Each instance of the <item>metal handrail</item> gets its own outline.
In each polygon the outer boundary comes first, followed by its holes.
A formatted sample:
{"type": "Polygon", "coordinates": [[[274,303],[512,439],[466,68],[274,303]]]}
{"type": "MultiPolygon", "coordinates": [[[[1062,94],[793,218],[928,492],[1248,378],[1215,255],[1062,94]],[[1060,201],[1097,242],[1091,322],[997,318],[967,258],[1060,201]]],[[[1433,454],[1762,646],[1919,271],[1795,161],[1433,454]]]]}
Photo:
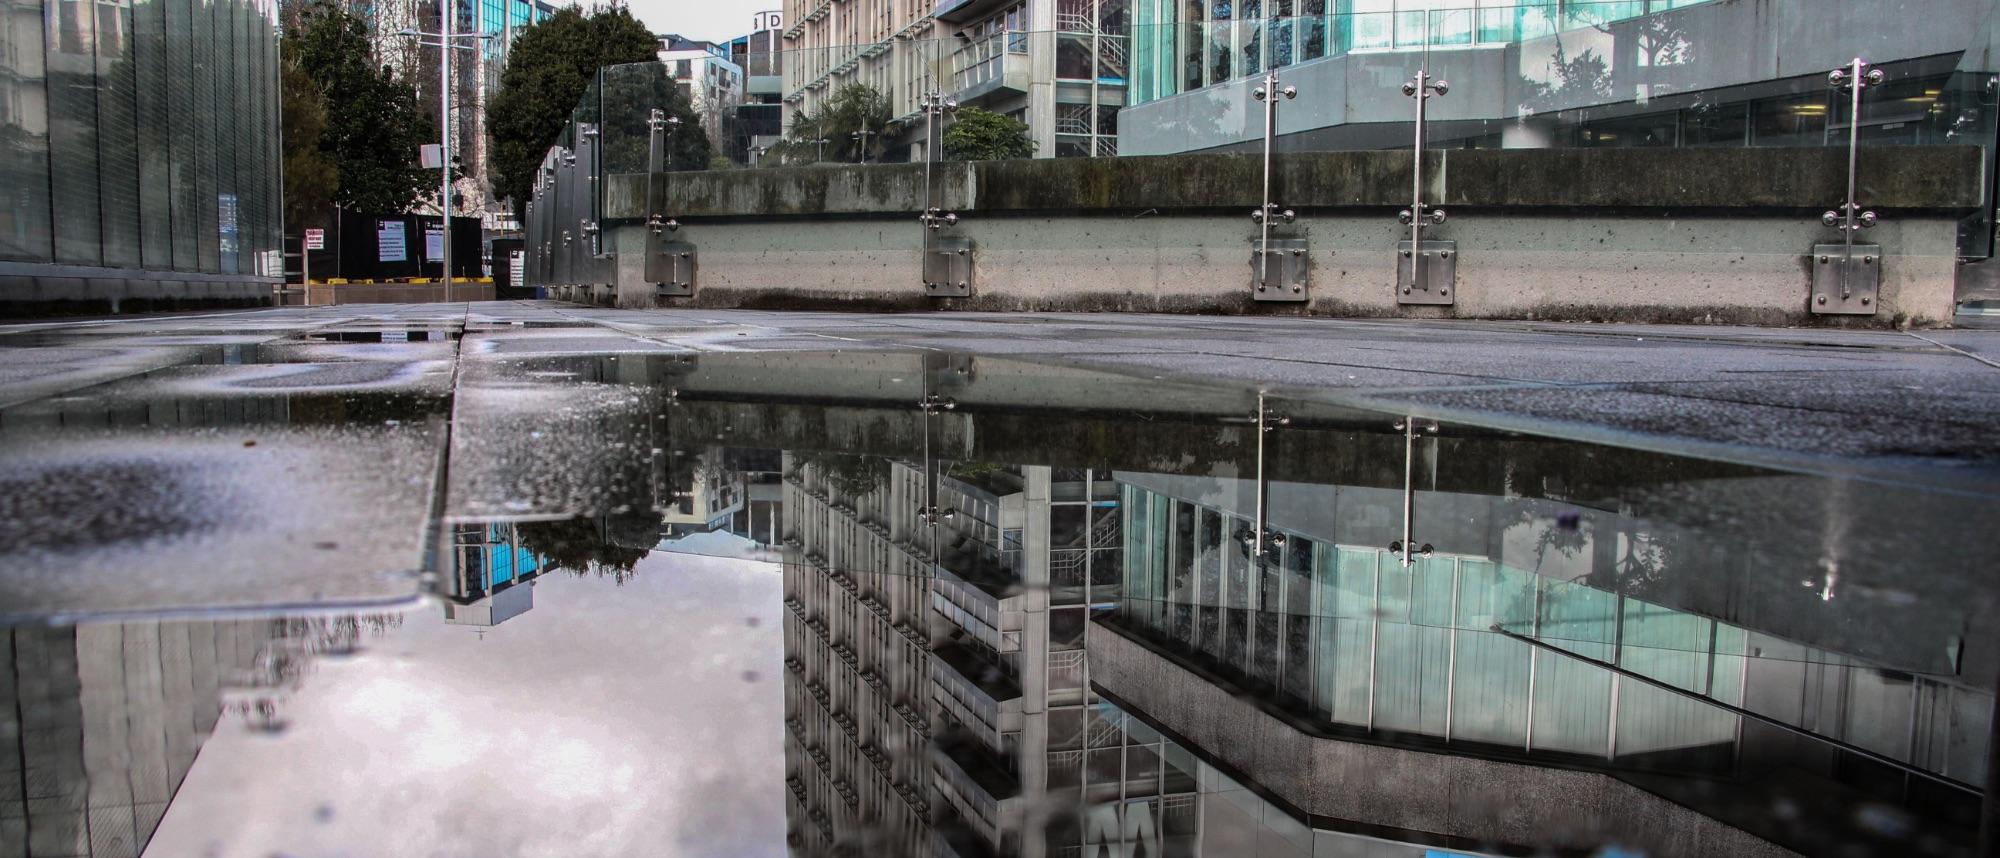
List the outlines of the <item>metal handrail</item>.
{"type": "Polygon", "coordinates": [[[1798,735],[1814,739],[1845,752],[1974,796],[1983,795],[1983,790],[1865,748],[1824,735],[1773,717],[1687,690],[1603,660],[1580,654],[1533,637],[1508,630],[1496,623],[1489,627],[1490,631],[1537,648],[1559,653],[1581,662],[1604,669],[1643,684],[1714,706],[1730,713],[1798,735]]]}

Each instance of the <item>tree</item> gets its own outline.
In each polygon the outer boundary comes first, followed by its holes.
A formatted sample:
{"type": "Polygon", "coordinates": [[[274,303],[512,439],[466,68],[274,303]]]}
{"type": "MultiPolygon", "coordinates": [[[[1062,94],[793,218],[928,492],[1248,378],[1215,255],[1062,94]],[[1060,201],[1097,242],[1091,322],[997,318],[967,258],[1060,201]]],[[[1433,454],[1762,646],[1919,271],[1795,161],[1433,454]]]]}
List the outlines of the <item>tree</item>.
{"type": "Polygon", "coordinates": [[[332,199],[347,208],[372,213],[401,214],[434,195],[435,177],[417,165],[420,145],[437,139],[431,116],[419,109],[416,88],[379,63],[372,50],[364,21],[326,2],[317,2],[300,11],[300,26],[280,45],[293,53],[280,59],[295,64],[321,95],[325,118],[319,149],[329,158],[339,182],[332,199]]]}
{"type": "Polygon", "coordinates": [[[587,106],[588,121],[601,121],[606,170],[613,172],[643,168],[647,136],[646,123],[652,109],[662,109],[680,119],[669,140],[669,167],[694,171],[708,166],[711,146],[688,100],[658,61],[655,35],[620,6],[587,17],[572,7],[523,29],[510,50],[499,88],[487,106],[487,123],[494,150],[490,165],[495,194],[512,200],[517,213],[523,211],[548,148],[555,144],[604,67],[649,64],[606,71],[594,104],[587,106]]]}
{"type": "Polygon", "coordinates": [[[817,114],[802,112],[795,115],[787,139],[774,148],[767,158],[767,163],[807,163],[822,160],[841,162],[859,162],[879,156],[887,142],[897,131],[887,98],[871,85],[849,84],[835,91],[827,100],[817,114]],[[820,139],[826,140],[822,159],[820,139]]]}
{"type": "Polygon", "coordinates": [[[281,44],[281,131],[283,143],[283,195],[285,224],[308,226],[322,221],[339,188],[339,173],[333,161],[321,148],[327,121],[327,100],[296,60],[296,51],[283,46],[293,38],[288,36],[281,44]]]}
{"type": "Polygon", "coordinates": [[[578,575],[592,574],[612,577],[619,586],[631,578],[639,561],[650,553],[650,548],[622,545],[614,540],[615,533],[637,529],[650,535],[648,545],[658,542],[658,520],[647,516],[628,514],[620,516],[578,517],[556,521],[525,522],[518,525],[516,531],[522,547],[541,558],[552,569],[563,569],[578,575]]]}
{"type": "Polygon", "coordinates": [[[1036,145],[1029,136],[1029,125],[1007,116],[978,108],[966,107],[957,111],[956,119],[943,136],[943,150],[945,159],[962,161],[1028,158],[1035,154],[1036,145]]]}

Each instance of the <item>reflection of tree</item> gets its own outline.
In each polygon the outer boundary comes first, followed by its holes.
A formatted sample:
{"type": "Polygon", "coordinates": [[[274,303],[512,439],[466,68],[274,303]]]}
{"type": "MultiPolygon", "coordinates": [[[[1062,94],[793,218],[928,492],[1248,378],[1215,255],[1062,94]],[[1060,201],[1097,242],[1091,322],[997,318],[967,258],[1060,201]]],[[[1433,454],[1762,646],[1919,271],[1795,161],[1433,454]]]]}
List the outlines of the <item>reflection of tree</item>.
{"type": "Polygon", "coordinates": [[[1571,58],[1560,34],[1551,39],[1554,51],[1543,78],[1520,75],[1521,107],[1537,112],[1588,106],[1609,101],[1621,90],[1636,96],[1658,96],[1673,91],[1673,81],[1665,79],[1662,70],[1699,64],[1698,43],[1690,38],[1678,15],[1654,14],[1615,22],[1590,25],[1587,30],[1611,37],[1616,55],[1632,57],[1621,73],[1618,64],[1587,47],[1571,58]]]}
{"type": "Polygon", "coordinates": [[[798,465],[811,467],[818,471],[835,490],[847,497],[865,496],[887,482],[890,474],[890,466],[888,460],[878,457],[833,455],[818,453],[801,453],[797,458],[798,465]]]}
{"type": "Polygon", "coordinates": [[[1555,53],[1549,65],[1547,79],[1539,80],[1523,75],[1520,80],[1523,95],[1522,106],[1537,112],[1600,102],[1609,99],[1613,91],[1610,66],[1590,48],[1571,59],[1560,40],[1556,39],[1555,53]]]}
{"type": "Polygon", "coordinates": [[[629,513],[600,517],[580,517],[556,521],[520,523],[516,529],[522,547],[543,559],[550,569],[564,569],[578,576],[587,575],[608,576],[621,585],[632,577],[639,561],[650,553],[650,545],[657,540],[658,522],[643,514],[629,513]],[[649,534],[644,547],[635,547],[629,538],[636,529],[649,534]],[[620,544],[620,536],[626,537],[627,544],[620,544]]]}

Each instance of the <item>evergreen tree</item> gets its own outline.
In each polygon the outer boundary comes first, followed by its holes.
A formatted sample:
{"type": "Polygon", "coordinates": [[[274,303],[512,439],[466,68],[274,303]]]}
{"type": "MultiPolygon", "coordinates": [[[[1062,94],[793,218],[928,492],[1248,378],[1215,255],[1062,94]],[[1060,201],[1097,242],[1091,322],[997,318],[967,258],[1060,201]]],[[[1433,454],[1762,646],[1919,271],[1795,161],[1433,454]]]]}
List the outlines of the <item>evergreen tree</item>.
{"type": "Polygon", "coordinates": [[[979,108],[967,107],[957,111],[955,120],[943,135],[943,150],[945,159],[963,161],[1012,159],[1033,157],[1037,146],[1029,136],[1029,126],[1019,120],[979,108]]]}
{"type": "Polygon", "coordinates": [[[601,125],[606,172],[643,171],[649,130],[645,126],[652,109],[662,109],[681,120],[669,133],[669,168],[696,171],[710,164],[711,146],[688,100],[658,61],[655,35],[620,6],[587,17],[572,7],[523,30],[512,45],[499,87],[487,108],[487,126],[493,145],[490,167],[495,194],[511,200],[518,214],[531,196],[535,172],[574,114],[601,125]],[[610,68],[600,83],[599,70],[610,68]]]}
{"type": "Polygon", "coordinates": [[[283,199],[285,224],[295,227],[308,227],[323,222],[339,188],[339,172],[332,159],[321,148],[326,128],[328,112],[325,96],[297,62],[291,36],[281,41],[281,122],[283,146],[283,199]]]}
{"type": "Polygon", "coordinates": [[[380,63],[372,51],[364,21],[323,1],[301,9],[299,27],[288,35],[281,47],[292,52],[282,60],[297,67],[321,95],[326,118],[318,149],[329,159],[339,183],[333,201],[356,211],[384,214],[404,214],[421,201],[435,199],[435,175],[419,166],[420,145],[437,140],[433,119],[420,109],[414,86],[380,63]]]}

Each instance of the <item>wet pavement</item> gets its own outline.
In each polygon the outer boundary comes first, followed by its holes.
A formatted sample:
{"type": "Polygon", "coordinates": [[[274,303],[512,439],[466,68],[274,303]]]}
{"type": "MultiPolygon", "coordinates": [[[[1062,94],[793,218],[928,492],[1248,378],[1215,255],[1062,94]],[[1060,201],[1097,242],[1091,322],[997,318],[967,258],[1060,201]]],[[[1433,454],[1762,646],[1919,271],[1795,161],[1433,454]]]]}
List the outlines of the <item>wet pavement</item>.
{"type": "Polygon", "coordinates": [[[535,303],[301,309],[0,326],[0,642],[0,854],[1719,855],[1978,855],[2000,639],[1971,621],[2000,607],[1988,553],[2000,515],[1998,331],[1875,332],[1138,316],[861,315],[599,310],[535,303]]]}

